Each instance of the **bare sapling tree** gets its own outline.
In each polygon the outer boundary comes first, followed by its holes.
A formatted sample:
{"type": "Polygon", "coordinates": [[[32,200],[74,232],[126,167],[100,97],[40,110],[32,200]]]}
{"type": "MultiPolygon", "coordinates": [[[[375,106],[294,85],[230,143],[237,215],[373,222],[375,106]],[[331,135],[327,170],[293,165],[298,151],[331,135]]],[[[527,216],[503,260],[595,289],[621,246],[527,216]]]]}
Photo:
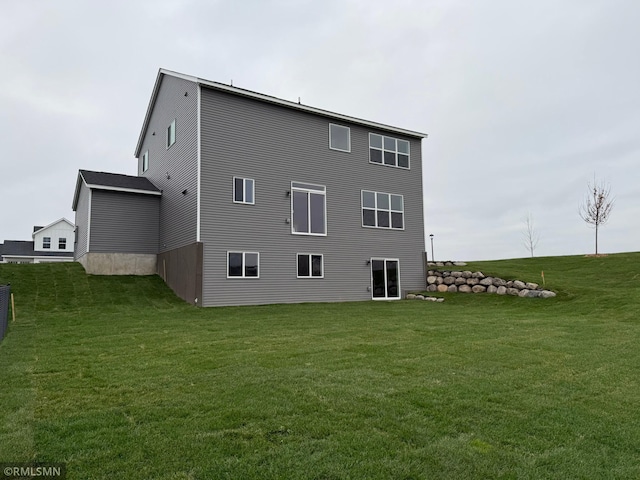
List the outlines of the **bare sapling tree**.
{"type": "Polygon", "coordinates": [[[534,252],[539,242],[539,236],[535,228],[533,218],[529,212],[525,220],[525,228],[523,232],[524,242],[525,246],[530,253],[532,258],[534,257],[534,252]]]}
{"type": "Polygon", "coordinates": [[[598,235],[600,226],[604,225],[608,220],[612,209],[614,205],[614,200],[611,196],[611,189],[609,185],[602,181],[598,182],[594,176],[593,182],[588,182],[588,193],[585,198],[579,209],[580,216],[587,224],[592,225],[595,229],[595,254],[598,255],[598,235]]]}

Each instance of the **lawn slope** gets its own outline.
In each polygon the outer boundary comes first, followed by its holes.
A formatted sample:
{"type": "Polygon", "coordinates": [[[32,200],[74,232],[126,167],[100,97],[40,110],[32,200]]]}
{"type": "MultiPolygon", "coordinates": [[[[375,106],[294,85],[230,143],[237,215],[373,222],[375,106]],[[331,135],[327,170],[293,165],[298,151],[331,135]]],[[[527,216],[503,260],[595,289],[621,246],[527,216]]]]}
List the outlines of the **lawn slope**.
{"type": "Polygon", "coordinates": [[[101,277],[85,275],[80,265],[0,265],[0,283],[11,282],[16,299],[17,320],[0,346],[0,461],[66,462],[69,479],[354,478],[639,478],[640,340],[640,253],[600,257],[541,258],[475,263],[465,267],[498,276],[540,282],[543,269],[547,287],[559,293],[554,299],[525,299],[493,295],[444,294],[445,303],[411,301],[286,305],[197,309],[178,300],[157,277],[101,277]]]}

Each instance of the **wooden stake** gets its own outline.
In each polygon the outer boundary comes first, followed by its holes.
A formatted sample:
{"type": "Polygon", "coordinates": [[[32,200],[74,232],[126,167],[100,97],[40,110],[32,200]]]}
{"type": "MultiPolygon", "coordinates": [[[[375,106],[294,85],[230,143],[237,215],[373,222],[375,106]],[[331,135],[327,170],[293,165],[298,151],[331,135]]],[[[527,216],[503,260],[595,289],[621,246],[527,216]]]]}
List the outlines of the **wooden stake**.
{"type": "Polygon", "coordinates": [[[15,322],[15,310],[14,295],[15,294],[11,293],[11,297],[12,315],[12,321],[15,322]]]}

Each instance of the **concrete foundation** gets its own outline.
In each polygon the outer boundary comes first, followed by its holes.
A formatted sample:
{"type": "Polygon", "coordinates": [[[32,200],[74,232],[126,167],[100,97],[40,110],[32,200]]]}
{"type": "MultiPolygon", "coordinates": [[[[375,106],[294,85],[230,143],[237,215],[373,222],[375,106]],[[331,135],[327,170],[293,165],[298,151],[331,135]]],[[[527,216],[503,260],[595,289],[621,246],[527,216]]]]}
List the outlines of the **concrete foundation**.
{"type": "Polygon", "coordinates": [[[77,260],[84,268],[87,274],[102,275],[152,275],[156,274],[157,264],[157,256],[154,254],[137,254],[115,253],[96,253],[88,252],[77,260]]]}

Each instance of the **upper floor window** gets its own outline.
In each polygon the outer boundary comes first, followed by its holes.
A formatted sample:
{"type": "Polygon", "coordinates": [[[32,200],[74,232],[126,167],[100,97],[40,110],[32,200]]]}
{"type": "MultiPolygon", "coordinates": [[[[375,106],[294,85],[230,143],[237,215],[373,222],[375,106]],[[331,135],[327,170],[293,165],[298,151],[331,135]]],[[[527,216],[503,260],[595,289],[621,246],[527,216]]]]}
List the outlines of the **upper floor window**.
{"type": "Polygon", "coordinates": [[[369,135],[369,144],[370,162],[380,164],[408,169],[410,162],[410,145],[408,141],[371,133],[369,135]]]}
{"type": "Polygon", "coordinates": [[[67,239],[65,238],[59,238],[59,242],[58,247],[60,250],[66,250],[66,245],[67,239]]]}
{"type": "Polygon", "coordinates": [[[333,124],[329,124],[329,144],[331,149],[349,152],[351,151],[350,146],[350,128],[344,126],[333,124]]]}
{"type": "Polygon", "coordinates": [[[43,249],[50,249],[51,247],[51,237],[43,237],[43,249]]]}
{"type": "Polygon", "coordinates": [[[142,159],[142,171],[143,173],[148,169],[149,165],[149,154],[148,150],[143,154],[142,159]]]}
{"type": "Polygon", "coordinates": [[[236,203],[253,204],[255,203],[254,188],[254,180],[245,178],[234,177],[233,180],[233,201],[236,203]]]}
{"type": "Polygon", "coordinates": [[[227,278],[259,278],[259,252],[227,252],[227,259],[228,271],[227,278]]]}
{"type": "Polygon", "coordinates": [[[362,190],[362,225],[366,227],[371,227],[397,229],[404,229],[404,213],[403,196],[379,192],[368,191],[362,190]]]}
{"type": "Polygon", "coordinates": [[[174,119],[170,124],[168,128],[167,129],[167,148],[171,147],[175,142],[176,140],[176,120],[174,119]]]}
{"type": "Polygon", "coordinates": [[[293,234],[318,235],[327,235],[326,214],[326,187],[324,186],[295,182],[291,182],[291,206],[292,218],[291,222],[293,234]]]}

